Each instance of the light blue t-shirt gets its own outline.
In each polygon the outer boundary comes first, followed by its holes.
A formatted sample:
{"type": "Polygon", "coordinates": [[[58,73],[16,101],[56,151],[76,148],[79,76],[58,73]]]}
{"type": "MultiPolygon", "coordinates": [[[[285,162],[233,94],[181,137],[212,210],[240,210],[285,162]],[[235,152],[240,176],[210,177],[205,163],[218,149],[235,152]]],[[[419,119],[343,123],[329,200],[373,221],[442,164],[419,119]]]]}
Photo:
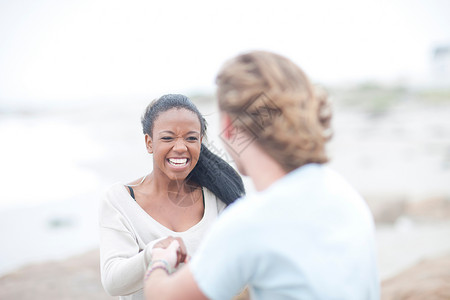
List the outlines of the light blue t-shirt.
{"type": "Polygon", "coordinates": [[[291,172],[265,190],[240,200],[226,209],[204,240],[189,266],[198,285],[205,295],[211,299],[230,299],[248,285],[253,299],[262,300],[307,299],[339,299],[352,300],[379,299],[379,285],[377,269],[373,219],[365,202],[353,188],[337,173],[322,165],[309,164],[291,172]]]}

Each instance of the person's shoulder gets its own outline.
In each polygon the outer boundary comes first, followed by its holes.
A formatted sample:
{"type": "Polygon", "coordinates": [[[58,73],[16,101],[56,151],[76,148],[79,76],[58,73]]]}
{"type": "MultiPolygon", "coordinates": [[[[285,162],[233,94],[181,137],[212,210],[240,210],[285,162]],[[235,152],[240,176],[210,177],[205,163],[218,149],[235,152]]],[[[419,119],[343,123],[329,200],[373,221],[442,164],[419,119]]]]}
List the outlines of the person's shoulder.
{"type": "Polygon", "coordinates": [[[203,189],[204,199],[206,203],[206,205],[212,205],[216,208],[217,212],[217,213],[221,213],[226,207],[226,204],[218,197],[211,191],[205,187],[201,188],[203,189]]]}
{"type": "Polygon", "coordinates": [[[108,186],[105,190],[104,194],[107,195],[114,195],[122,192],[126,185],[124,183],[120,182],[116,182],[108,186]]]}
{"type": "Polygon", "coordinates": [[[319,193],[327,193],[331,191],[340,193],[347,192],[352,193],[356,191],[351,185],[340,173],[328,166],[323,164],[307,164],[293,171],[286,176],[286,180],[283,181],[283,188],[290,191],[293,189],[304,191],[319,193]]]}
{"type": "Polygon", "coordinates": [[[127,194],[126,187],[122,182],[117,182],[111,185],[104,191],[102,201],[103,203],[107,203],[111,205],[115,206],[123,200],[127,194]]]}
{"type": "Polygon", "coordinates": [[[332,191],[335,193],[340,194],[357,199],[362,198],[354,186],[341,174],[335,170],[329,167],[324,167],[323,171],[326,185],[327,189],[332,191]]]}
{"type": "Polygon", "coordinates": [[[256,195],[247,195],[238,199],[229,205],[222,213],[219,221],[226,227],[232,227],[237,226],[238,227],[245,223],[245,224],[250,225],[258,215],[258,207],[261,203],[258,200],[256,195]]]}
{"type": "Polygon", "coordinates": [[[125,185],[120,181],[109,186],[105,191],[99,206],[99,223],[101,227],[116,229],[120,231],[124,230],[122,226],[125,223],[126,231],[132,232],[130,222],[130,216],[134,216],[136,212],[136,204],[129,194],[125,185]]]}
{"type": "Polygon", "coordinates": [[[204,193],[205,201],[208,200],[212,200],[214,201],[219,200],[214,194],[214,193],[207,188],[206,187],[202,187],[203,193],[204,193]]]}
{"type": "Polygon", "coordinates": [[[341,204],[342,209],[346,209],[350,212],[349,215],[352,215],[355,219],[359,219],[358,223],[362,226],[365,219],[369,225],[373,227],[373,217],[369,207],[367,203],[362,196],[354,186],[342,175],[338,172],[328,167],[325,169],[326,179],[326,192],[333,196],[333,201],[341,204]]]}

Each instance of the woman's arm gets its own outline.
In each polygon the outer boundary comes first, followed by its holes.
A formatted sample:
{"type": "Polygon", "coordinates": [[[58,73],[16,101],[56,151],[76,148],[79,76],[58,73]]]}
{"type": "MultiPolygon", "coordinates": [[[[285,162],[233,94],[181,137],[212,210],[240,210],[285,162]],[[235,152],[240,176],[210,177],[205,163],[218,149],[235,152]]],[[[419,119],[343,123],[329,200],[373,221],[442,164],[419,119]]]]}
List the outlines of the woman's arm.
{"type": "Polygon", "coordinates": [[[151,248],[161,239],[157,239],[146,245],[143,250],[141,245],[138,244],[138,240],[125,212],[120,204],[122,195],[118,194],[114,189],[110,189],[103,198],[101,204],[99,211],[100,241],[100,258],[102,283],[105,289],[109,294],[114,296],[131,294],[143,288],[143,284],[142,279],[145,273],[146,266],[151,259],[151,248]]]}
{"type": "Polygon", "coordinates": [[[136,241],[130,232],[124,231],[106,227],[100,227],[100,250],[101,272],[102,283],[106,291],[112,296],[127,295],[131,294],[143,288],[143,284],[142,279],[145,273],[146,266],[151,257],[151,250],[154,244],[160,240],[156,240],[148,244],[145,249],[139,252],[139,247],[136,241]]]}

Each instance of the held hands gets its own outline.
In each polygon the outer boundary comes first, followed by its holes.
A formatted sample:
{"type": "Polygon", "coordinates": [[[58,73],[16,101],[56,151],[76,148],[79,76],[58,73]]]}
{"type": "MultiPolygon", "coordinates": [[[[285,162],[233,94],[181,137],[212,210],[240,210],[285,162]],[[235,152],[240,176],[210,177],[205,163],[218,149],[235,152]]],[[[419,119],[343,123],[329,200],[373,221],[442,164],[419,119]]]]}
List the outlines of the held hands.
{"type": "Polygon", "coordinates": [[[188,258],[185,244],[181,238],[177,237],[175,238],[170,236],[163,240],[162,240],[154,245],[152,251],[152,261],[163,260],[167,261],[172,269],[176,268],[180,263],[187,262],[187,258],[188,258]]]}

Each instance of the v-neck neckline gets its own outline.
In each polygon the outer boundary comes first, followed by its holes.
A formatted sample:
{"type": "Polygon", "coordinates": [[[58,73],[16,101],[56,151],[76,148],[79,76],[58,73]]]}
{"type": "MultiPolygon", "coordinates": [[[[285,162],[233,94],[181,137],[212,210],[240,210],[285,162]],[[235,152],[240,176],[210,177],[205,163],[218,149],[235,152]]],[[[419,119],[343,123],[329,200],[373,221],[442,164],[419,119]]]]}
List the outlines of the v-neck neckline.
{"type": "Polygon", "coordinates": [[[127,196],[130,199],[126,199],[132,201],[126,201],[133,203],[130,205],[135,205],[138,207],[138,211],[145,215],[148,220],[152,223],[156,225],[164,230],[169,232],[169,234],[179,235],[186,234],[192,231],[194,231],[203,223],[207,216],[209,205],[204,193],[203,186],[202,189],[202,196],[203,200],[204,212],[202,217],[201,220],[186,230],[184,231],[174,231],[170,229],[163,225],[155,219],[142,208],[131,196],[127,189],[126,185],[122,184],[121,183],[122,190],[127,196]]]}

